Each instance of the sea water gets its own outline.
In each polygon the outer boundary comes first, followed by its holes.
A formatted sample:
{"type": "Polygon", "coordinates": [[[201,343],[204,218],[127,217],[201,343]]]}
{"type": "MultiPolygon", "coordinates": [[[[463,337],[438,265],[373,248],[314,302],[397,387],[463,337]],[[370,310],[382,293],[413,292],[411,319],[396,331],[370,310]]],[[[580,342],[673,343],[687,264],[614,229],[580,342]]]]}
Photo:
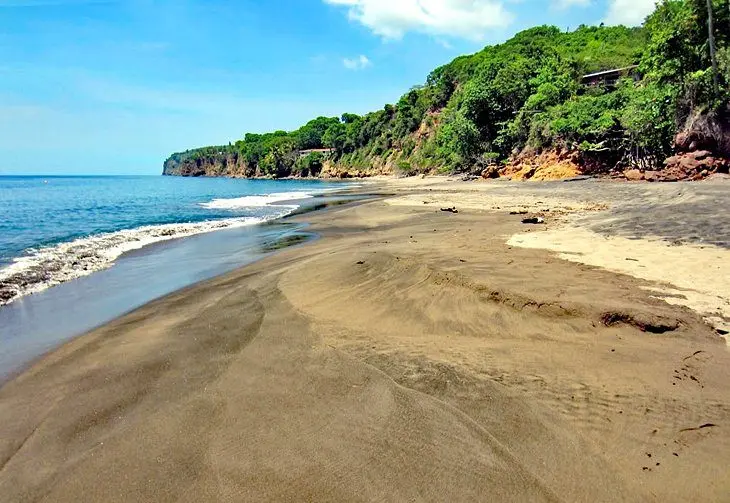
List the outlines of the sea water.
{"type": "Polygon", "coordinates": [[[302,225],[282,222],[282,218],[347,185],[334,182],[287,180],[279,181],[259,180],[157,177],[16,177],[0,177],[0,379],[30,359],[71,337],[164,294],[233,269],[263,256],[278,240],[302,231],[302,225]]]}
{"type": "Polygon", "coordinates": [[[221,179],[192,179],[165,177],[0,177],[0,304],[11,302],[17,298],[109,267],[123,253],[157,242],[227,228],[254,225],[284,216],[296,209],[303,200],[341,185],[312,181],[284,181],[221,179]]]}

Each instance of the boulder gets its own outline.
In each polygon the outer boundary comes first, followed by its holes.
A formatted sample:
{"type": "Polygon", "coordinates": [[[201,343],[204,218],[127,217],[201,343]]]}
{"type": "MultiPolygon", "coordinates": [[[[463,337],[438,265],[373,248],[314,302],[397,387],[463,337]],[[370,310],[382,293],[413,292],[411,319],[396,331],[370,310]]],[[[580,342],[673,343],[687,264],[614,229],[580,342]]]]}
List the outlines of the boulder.
{"type": "Polygon", "coordinates": [[[699,112],[691,114],[687,119],[682,129],[674,138],[675,147],[681,152],[710,151],[719,156],[730,157],[730,106],[724,109],[710,112],[699,112]]]}
{"type": "Polygon", "coordinates": [[[493,165],[486,167],[481,173],[482,178],[488,179],[492,179],[499,178],[500,176],[499,167],[496,165],[493,165]]]}
{"type": "Polygon", "coordinates": [[[640,170],[636,169],[628,169],[630,170],[625,170],[623,174],[626,179],[630,181],[640,181],[645,179],[645,175],[640,170]]]}
{"type": "Polygon", "coordinates": [[[676,134],[674,140],[675,146],[680,149],[685,150],[690,150],[693,142],[696,148],[696,143],[691,140],[690,135],[688,131],[683,131],[676,134]]]}

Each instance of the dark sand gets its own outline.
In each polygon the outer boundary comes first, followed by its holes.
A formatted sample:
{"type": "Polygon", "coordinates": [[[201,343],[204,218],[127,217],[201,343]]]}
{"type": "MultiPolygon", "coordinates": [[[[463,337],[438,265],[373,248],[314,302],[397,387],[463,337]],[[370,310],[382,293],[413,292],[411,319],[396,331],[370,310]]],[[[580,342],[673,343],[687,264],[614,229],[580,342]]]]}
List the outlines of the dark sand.
{"type": "Polygon", "coordinates": [[[728,501],[730,485],[730,355],[723,341],[693,312],[650,296],[646,281],[555,258],[547,251],[507,247],[506,238],[522,229],[518,216],[469,210],[452,215],[431,207],[395,206],[380,201],[303,216],[323,238],[302,247],[284,250],[255,264],[158,300],[53,352],[0,390],[0,501],[40,501],[592,501],[728,501]]]}

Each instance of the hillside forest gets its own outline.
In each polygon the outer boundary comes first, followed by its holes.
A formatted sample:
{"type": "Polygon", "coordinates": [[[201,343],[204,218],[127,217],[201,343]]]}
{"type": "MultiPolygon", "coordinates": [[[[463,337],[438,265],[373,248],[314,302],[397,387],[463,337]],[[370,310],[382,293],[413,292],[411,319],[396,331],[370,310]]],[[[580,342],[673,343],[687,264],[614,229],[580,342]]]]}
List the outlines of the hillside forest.
{"type": "Polygon", "coordinates": [[[681,156],[711,160],[696,169],[726,171],[730,148],[729,104],[730,94],[730,0],[711,0],[713,20],[712,40],[708,28],[708,5],[706,0],[663,0],[640,27],[608,26],[582,26],[568,33],[549,25],[524,30],[502,44],[489,46],[474,54],[462,56],[430,72],[424,84],[411,88],[395,103],[364,115],[344,113],[339,117],[317,117],[296,130],[258,134],[250,133],[232,144],[194,149],[172,155],[165,163],[165,174],[196,176],[365,176],[378,173],[402,174],[463,172],[497,177],[549,155],[553,162],[568,162],[582,173],[659,172],[683,163],[681,156]],[[612,69],[621,69],[616,80],[592,80],[584,76],[612,69]]]}

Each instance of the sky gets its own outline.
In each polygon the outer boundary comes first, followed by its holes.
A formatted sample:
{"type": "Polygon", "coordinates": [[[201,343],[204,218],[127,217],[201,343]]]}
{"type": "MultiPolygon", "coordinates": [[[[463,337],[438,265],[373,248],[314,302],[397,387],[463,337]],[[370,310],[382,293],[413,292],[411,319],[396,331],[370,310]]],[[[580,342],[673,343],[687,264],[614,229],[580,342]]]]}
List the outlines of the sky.
{"type": "Polygon", "coordinates": [[[366,113],[395,101],[412,86],[423,83],[430,71],[462,54],[476,52],[486,45],[502,42],[524,28],[551,23],[565,30],[596,23],[638,25],[653,8],[654,0],[279,0],[275,1],[231,0],[0,0],[0,174],[160,174],[164,159],[172,152],[235,141],[248,132],[293,130],[316,116],[340,116],[343,112],[366,113]]]}

